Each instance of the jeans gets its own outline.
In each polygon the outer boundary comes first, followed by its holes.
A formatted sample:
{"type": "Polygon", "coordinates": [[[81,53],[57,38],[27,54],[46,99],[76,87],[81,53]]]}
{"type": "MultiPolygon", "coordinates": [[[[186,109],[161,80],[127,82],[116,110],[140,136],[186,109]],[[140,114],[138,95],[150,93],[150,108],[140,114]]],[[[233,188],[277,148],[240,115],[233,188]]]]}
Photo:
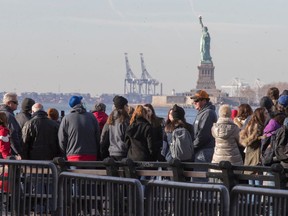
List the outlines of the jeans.
{"type": "MultiPolygon", "coordinates": [[[[197,151],[196,149],[195,153],[195,162],[198,163],[211,163],[214,152],[214,148],[208,148],[204,149],[201,149],[197,151]]],[[[210,180],[207,178],[194,178],[193,177],[192,182],[207,182],[210,180]]],[[[206,172],[209,170],[207,169],[195,168],[194,171],[202,171],[206,172]]]]}

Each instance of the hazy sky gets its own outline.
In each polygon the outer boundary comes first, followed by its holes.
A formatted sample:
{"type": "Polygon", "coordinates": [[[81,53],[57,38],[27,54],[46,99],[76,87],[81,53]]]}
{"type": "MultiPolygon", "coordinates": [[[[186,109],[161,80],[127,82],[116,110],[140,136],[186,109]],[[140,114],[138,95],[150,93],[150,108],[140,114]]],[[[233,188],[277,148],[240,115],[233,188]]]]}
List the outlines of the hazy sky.
{"type": "Polygon", "coordinates": [[[126,72],[124,55],[127,51],[132,70],[137,77],[141,76],[140,53],[143,53],[146,66],[151,76],[163,83],[163,90],[165,94],[170,94],[173,88],[178,92],[188,91],[195,88],[198,75],[197,67],[200,62],[200,46],[201,28],[197,16],[202,15],[204,24],[208,27],[211,38],[211,54],[215,69],[215,79],[217,88],[229,84],[236,76],[252,85],[257,78],[266,83],[282,81],[288,82],[287,68],[288,46],[288,0],[126,0],[0,0],[0,91],[16,91],[17,93],[33,91],[40,92],[69,92],[90,93],[94,95],[102,93],[117,93],[122,94],[124,90],[124,80],[126,72]]]}

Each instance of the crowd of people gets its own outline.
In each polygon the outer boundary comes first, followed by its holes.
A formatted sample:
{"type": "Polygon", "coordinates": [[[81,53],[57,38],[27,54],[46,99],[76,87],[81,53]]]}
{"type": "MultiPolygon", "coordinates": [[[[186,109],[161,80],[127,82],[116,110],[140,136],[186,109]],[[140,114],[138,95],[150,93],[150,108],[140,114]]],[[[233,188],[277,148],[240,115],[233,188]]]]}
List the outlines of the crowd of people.
{"type": "Polygon", "coordinates": [[[192,97],[194,108],[198,111],[194,122],[188,123],[185,118],[185,110],[176,104],[169,109],[166,119],[158,117],[152,105],[148,104],[139,105],[135,107],[129,106],[126,98],[118,95],[113,98],[113,109],[110,115],[106,114],[106,105],[102,103],[97,103],[94,110],[87,112],[81,96],[72,96],[69,101],[70,113],[60,119],[57,109],[51,108],[45,111],[42,104],[36,102],[30,98],[25,98],[22,102],[20,111],[15,117],[14,112],[18,106],[17,94],[10,92],[3,95],[3,102],[0,106],[0,157],[5,158],[14,155],[16,159],[41,160],[51,160],[55,157],[63,157],[69,161],[89,161],[102,160],[108,157],[118,160],[129,158],[135,161],[169,161],[173,159],[178,159],[185,162],[195,162],[218,163],[223,160],[228,161],[235,165],[244,165],[251,166],[260,165],[269,166],[274,163],[281,163],[286,169],[288,165],[288,100],[287,89],[280,93],[278,88],[274,87],[269,89],[266,96],[262,97],[257,108],[253,110],[249,104],[240,104],[236,109],[226,104],[221,105],[216,114],[216,108],[211,102],[209,96],[205,90],[199,90],[192,97]]]}

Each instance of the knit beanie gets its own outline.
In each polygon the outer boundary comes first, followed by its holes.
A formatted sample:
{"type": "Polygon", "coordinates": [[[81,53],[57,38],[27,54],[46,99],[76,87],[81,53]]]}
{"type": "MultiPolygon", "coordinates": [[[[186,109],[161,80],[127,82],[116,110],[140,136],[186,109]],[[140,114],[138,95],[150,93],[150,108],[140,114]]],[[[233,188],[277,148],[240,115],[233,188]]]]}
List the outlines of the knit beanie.
{"type": "Polygon", "coordinates": [[[271,110],[272,106],[274,105],[273,102],[270,97],[266,96],[262,97],[260,100],[260,104],[259,102],[260,107],[266,108],[267,110],[271,110]]]}
{"type": "Polygon", "coordinates": [[[117,95],[113,98],[113,102],[116,109],[123,109],[125,105],[129,104],[128,103],[128,100],[125,98],[121,96],[117,95]]]}
{"type": "Polygon", "coordinates": [[[278,103],[282,105],[282,106],[286,108],[288,105],[288,95],[283,95],[278,98],[278,103]]]}
{"type": "Polygon", "coordinates": [[[184,120],[185,116],[185,110],[181,107],[176,104],[175,104],[172,109],[172,114],[173,120],[184,120]]]}
{"type": "Polygon", "coordinates": [[[29,98],[24,98],[22,102],[21,107],[22,110],[27,112],[32,110],[32,106],[36,103],[35,102],[33,99],[29,98]]]}
{"type": "Polygon", "coordinates": [[[229,105],[227,104],[223,104],[225,105],[221,105],[219,109],[219,117],[226,118],[230,118],[231,116],[231,109],[229,105]]]}
{"type": "Polygon", "coordinates": [[[84,98],[81,96],[72,96],[69,101],[69,104],[71,108],[72,108],[78,104],[80,104],[82,99],[84,98]]]}

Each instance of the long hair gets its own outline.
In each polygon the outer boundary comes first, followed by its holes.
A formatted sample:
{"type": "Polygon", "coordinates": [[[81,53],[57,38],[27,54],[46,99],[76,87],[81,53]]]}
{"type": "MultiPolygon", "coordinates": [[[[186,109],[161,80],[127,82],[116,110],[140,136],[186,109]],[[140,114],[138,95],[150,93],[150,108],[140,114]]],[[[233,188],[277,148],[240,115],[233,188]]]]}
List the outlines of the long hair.
{"type": "Polygon", "coordinates": [[[112,125],[114,125],[116,120],[119,119],[120,123],[122,123],[127,119],[129,119],[129,116],[126,110],[124,108],[122,109],[114,109],[110,114],[108,117],[107,122],[107,124],[112,125]],[[115,114],[116,112],[116,116],[115,114]]]}
{"type": "Polygon", "coordinates": [[[150,120],[151,120],[151,124],[156,127],[162,125],[163,119],[157,116],[155,110],[151,104],[144,104],[144,108],[145,107],[149,108],[152,112],[152,114],[150,120]]]}
{"type": "Polygon", "coordinates": [[[130,126],[136,119],[141,117],[146,119],[147,113],[146,108],[145,110],[144,106],[140,105],[137,105],[134,111],[130,120],[130,126]]]}
{"type": "Polygon", "coordinates": [[[8,123],[8,120],[6,114],[4,112],[0,112],[0,125],[4,125],[2,126],[7,127],[8,123]]]}
{"type": "Polygon", "coordinates": [[[259,126],[264,128],[266,119],[265,112],[267,112],[266,108],[260,107],[262,108],[259,108],[255,109],[255,110],[252,115],[250,121],[248,123],[246,128],[256,124],[259,125],[259,126]]]}
{"type": "Polygon", "coordinates": [[[247,117],[253,114],[253,111],[250,105],[248,104],[241,104],[240,106],[239,104],[237,117],[239,117],[239,119],[243,120],[247,119],[247,117]]]}

